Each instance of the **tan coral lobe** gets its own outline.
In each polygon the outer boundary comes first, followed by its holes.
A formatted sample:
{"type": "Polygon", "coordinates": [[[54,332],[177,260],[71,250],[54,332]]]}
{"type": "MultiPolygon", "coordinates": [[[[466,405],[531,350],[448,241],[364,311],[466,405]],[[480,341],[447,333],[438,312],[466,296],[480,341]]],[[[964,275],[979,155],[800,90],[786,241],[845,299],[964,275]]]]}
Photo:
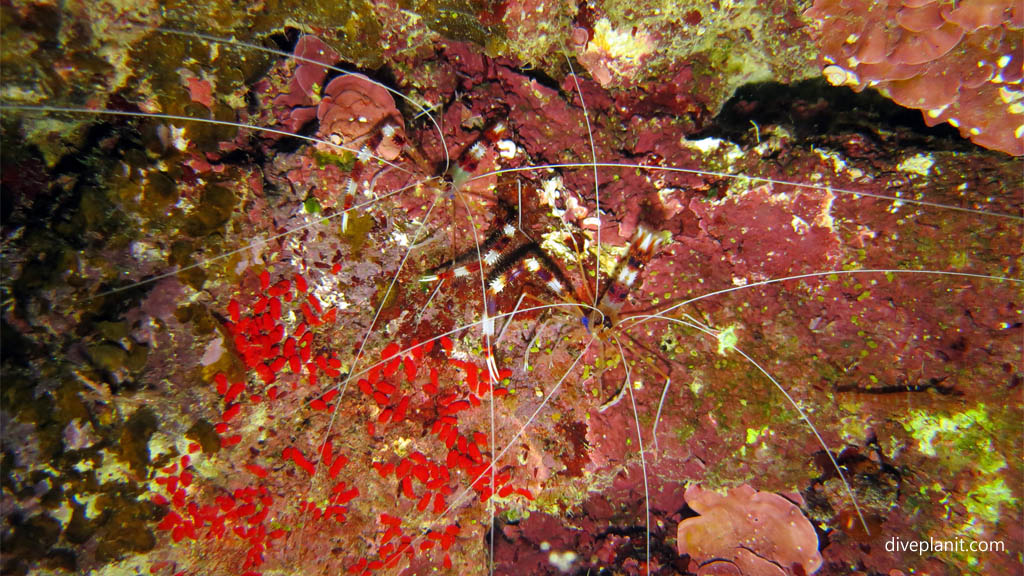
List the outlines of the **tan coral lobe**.
{"type": "MultiPolygon", "coordinates": [[[[329,139],[334,135],[340,136],[345,145],[358,145],[369,136],[382,128],[387,124],[400,131],[403,125],[402,118],[391,95],[385,88],[372,82],[364,76],[357,74],[348,74],[333,78],[325,89],[323,98],[317,110],[317,116],[320,122],[320,134],[329,139]]],[[[385,138],[373,153],[387,160],[394,160],[401,152],[401,147],[393,144],[393,138],[385,138]]]]}
{"type": "Polygon", "coordinates": [[[796,505],[778,494],[758,491],[747,485],[734,488],[724,495],[692,485],[685,493],[686,503],[701,516],[686,519],[678,526],[677,541],[679,554],[688,554],[697,565],[699,574],[742,574],[750,576],[793,574],[797,566],[805,574],[812,574],[821,567],[822,561],[814,528],[796,505]],[[724,562],[732,567],[721,566],[724,562]]]}

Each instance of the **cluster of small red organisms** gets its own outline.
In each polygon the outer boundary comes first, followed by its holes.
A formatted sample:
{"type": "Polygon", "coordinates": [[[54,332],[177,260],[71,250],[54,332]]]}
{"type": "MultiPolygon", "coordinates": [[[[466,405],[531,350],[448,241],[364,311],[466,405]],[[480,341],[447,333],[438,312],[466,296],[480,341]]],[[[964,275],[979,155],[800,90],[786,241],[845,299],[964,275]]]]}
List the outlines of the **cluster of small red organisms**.
{"type": "MultiPolygon", "coordinates": [[[[464,495],[473,492],[481,504],[495,498],[534,498],[528,489],[514,486],[512,470],[494,465],[489,436],[459,420],[484,404],[488,395],[499,399],[510,392],[500,384],[512,374],[506,369],[494,374],[455,352],[453,342],[445,336],[403,346],[394,341],[380,350],[380,361],[352,377],[359,392],[342,405],[341,389],[348,376],[342,373],[343,359],[323,346],[338,318],[336,308],[325,308],[303,274],[289,273],[273,282],[268,269],[258,274],[259,292],[251,297],[237,296],[228,303],[226,329],[249,376],[234,382],[223,372],[212,377],[222,406],[215,428],[222,450],[216,454],[201,454],[201,444],[192,441],[181,460],[163,468],[155,481],[167,494],[156,494],[151,501],[168,509],[156,528],[169,533],[175,547],[205,540],[223,542],[227,551],[243,547],[242,576],[257,576],[272,549],[286,556],[290,532],[315,524],[319,534],[360,515],[360,525],[377,525],[377,531],[363,555],[347,557],[344,565],[350,574],[369,574],[394,567],[404,558],[412,560],[421,555],[450,569],[453,565],[450,551],[461,529],[447,518],[464,510],[464,495]],[[246,423],[247,407],[263,404],[274,421],[272,406],[301,406],[320,413],[346,412],[346,419],[366,413],[365,429],[372,446],[361,455],[337,450],[325,427],[324,438],[306,449],[293,444],[275,449],[256,441],[246,423]],[[195,456],[246,469],[251,476],[246,485],[243,473],[232,477],[238,486],[215,485],[218,478],[204,478],[193,469],[195,456]],[[404,456],[382,449],[375,458],[373,445],[383,445],[388,432],[413,421],[418,427],[401,428],[407,439],[412,428],[421,430],[419,439],[404,456]],[[309,483],[295,483],[295,477],[326,480],[329,492],[318,499],[308,492],[309,483]],[[381,504],[389,486],[394,486],[394,502],[381,504]],[[372,470],[380,481],[369,482],[366,472],[372,470]],[[280,404],[291,395],[291,404],[280,404]]],[[[339,263],[330,268],[331,276],[341,272],[339,263]]]]}
{"type": "MultiPolygon", "coordinates": [[[[231,322],[228,328],[233,336],[235,348],[247,367],[256,372],[265,384],[273,385],[277,375],[287,365],[292,373],[298,374],[305,370],[311,386],[316,386],[319,371],[332,378],[340,377],[341,362],[336,357],[319,354],[313,357],[312,350],[313,333],[309,328],[335,322],[337,311],[334,307],[325,312],[322,305],[315,295],[308,293],[308,284],[302,275],[294,275],[294,293],[292,281],[284,278],[271,286],[268,272],[264,270],[260,275],[260,286],[264,293],[254,302],[250,315],[242,316],[240,304],[233,298],[228,307],[231,322]],[[285,337],[286,326],[281,323],[282,303],[293,302],[301,298],[300,308],[304,321],[299,323],[291,335],[285,337]]],[[[270,399],[275,399],[280,390],[272,386],[266,391],[270,399]]],[[[338,263],[332,271],[336,273],[341,270],[338,263]]],[[[293,389],[298,384],[292,381],[293,389]]]]}

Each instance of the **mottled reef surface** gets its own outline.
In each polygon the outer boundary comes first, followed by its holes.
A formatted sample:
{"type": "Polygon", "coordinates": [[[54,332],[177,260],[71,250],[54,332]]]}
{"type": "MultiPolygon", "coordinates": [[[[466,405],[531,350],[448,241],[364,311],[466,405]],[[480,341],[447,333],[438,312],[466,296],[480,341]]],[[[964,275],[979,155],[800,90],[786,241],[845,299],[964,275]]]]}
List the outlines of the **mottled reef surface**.
{"type": "Polygon", "coordinates": [[[792,2],[760,7],[740,2],[284,2],[222,3],[3,2],[2,22],[2,342],[0,498],[3,574],[809,574],[991,574],[1020,572],[1022,564],[1022,161],[1021,37],[1024,15],[999,2],[792,2]],[[922,540],[1002,544],[1004,551],[910,551],[896,546],[922,540]]]}

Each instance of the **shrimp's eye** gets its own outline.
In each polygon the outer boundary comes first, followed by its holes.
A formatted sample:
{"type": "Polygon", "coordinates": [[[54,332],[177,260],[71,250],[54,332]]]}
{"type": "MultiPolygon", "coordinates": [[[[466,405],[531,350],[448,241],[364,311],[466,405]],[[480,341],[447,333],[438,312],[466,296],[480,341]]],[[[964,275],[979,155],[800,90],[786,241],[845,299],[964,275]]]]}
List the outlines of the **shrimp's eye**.
{"type": "Polygon", "coordinates": [[[611,318],[612,317],[605,315],[607,316],[604,316],[602,324],[604,328],[609,329],[613,328],[613,324],[611,318]]]}

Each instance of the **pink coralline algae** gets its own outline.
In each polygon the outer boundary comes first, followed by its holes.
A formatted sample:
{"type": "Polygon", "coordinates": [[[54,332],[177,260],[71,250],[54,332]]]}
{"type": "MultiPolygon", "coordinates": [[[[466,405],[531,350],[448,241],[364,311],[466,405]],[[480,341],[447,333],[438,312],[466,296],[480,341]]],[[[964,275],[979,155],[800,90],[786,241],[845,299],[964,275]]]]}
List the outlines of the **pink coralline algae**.
{"type": "Polygon", "coordinates": [[[385,87],[360,74],[344,73],[331,79],[324,87],[331,66],[339,60],[339,54],[315,36],[305,35],[299,39],[294,50],[295,60],[298,64],[288,83],[287,91],[273,99],[280,120],[289,131],[298,132],[305,125],[315,119],[319,122],[318,137],[353,149],[366,145],[369,137],[388,126],[393,133],[367,151],[388,160],[395,160],[401,150],[403,120],[392,96],[385,87]]]}
{"type": "Polygon", "coordinates": [[[289,82],[288,90],[275,98],[275,105],[291,112],[284,122],[288,129],[294,132],[300,130],[304,124],[316,117],[316,105],[319,98],[319,93],[328,72],[327,66],[332,64],[338,60],[339,54],[315,36],[306,34],[300,38],[295,47],[294,54],[297,64],[295,71],[289,82]]]}
{"type": "Polygon", "coordinates": [[[691,556],[691,569],[700,575],[727,574],[754,576],[782,576],[788,574],[812,574],[822,566],[822,559],[818,551],[818,540],[813,527],[797,506],[778,494],[758,491],[746,485],[731,489],[726,496],[694,485],[686,490],[685,498],[688,505],[701,515],[681,522],[678,529],[678,552],[691,556]]]}
{"type": "Polygon", "coordinates": [[[396,137],[404,123],[392,97],[385,88],[360,75],[350,74],[334,78],[325,88],[323,98],[317,109],[321,136],[333,140],[338,138],[349,146],[366,140],[386,127],[395,132],[388,137],[382,139],[372,152],[386,160],[394,160],[401,152],[401,139],[396,137]]]}
{"type": "Polygon", "coordinates": [[[858,91],[872,86],[903,106],[922,110],[925,122],[931,125],[947,122],[960,130],[961,134],[982,146],[1015,155],[1024,155],[1024,93],[1021,82],[1024,75],[1024,10],[1019,2],[1007,0],[970,0],[950,3],[925,0],[817,0],[805,15],[814,19],[825,64],[824,73],[831,84],[849,86],[858,91]]]}

